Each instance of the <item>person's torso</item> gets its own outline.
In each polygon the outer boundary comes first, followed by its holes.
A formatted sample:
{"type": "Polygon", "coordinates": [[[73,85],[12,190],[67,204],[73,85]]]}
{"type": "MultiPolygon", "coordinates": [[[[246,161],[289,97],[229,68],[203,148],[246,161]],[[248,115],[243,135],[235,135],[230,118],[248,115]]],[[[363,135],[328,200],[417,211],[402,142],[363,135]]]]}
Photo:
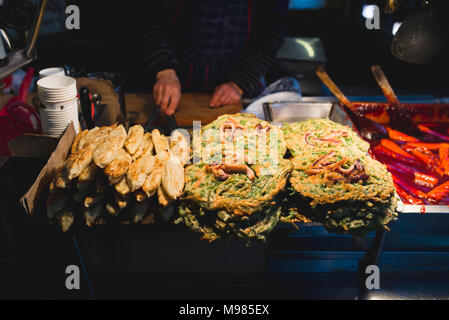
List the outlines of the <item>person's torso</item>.
{"type": "Polygon", "coordinates": [[[227,72],[232,69],[242,53],[248,40],[251,26],[251,13],[252,0],[198,0],[192,1],[176,0],[173,9],[173,17],[171,22],[172,34],[175,39],[175,50],[182,67],[181,77],[184,87],[211,89],[225,79],[227,72]]]}

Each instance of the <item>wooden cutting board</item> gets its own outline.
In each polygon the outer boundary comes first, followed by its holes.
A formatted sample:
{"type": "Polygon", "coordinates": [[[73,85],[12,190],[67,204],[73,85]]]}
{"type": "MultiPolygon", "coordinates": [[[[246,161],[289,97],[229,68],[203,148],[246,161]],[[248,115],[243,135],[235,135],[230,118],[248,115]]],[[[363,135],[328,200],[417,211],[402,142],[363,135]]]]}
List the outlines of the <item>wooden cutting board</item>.
{"type": "MultiPolygon", "coordinates": [[[[215,120],[218,116],[229,113],[236,113],[241,111],[242,107],[241,103],[215,108],[210,108],[209,103],[212,97],[212,94],[202,93],[184,93],[181,98],[175,117],[178,125],[184,127],[191,127],[193,121],[201,121],[202,125],[207,124],[215,120]]],[[[131,122],[144,125],[149,117],[151,116],[156,107],[151,94],[142,94],[128,93],[124,95],[128,118],[131,122]]],[[[0,109],[13,95],[4,95],[0,94],[0,109]]],[[[33,105],[31,101],[35,94],[29,94],[27,101],[28,105],[33,105]]]]}
{"type": "Polygon", "coordinates": [[[174,114],[178,124],[182,126],[192,126],[192,121],[201,120],[202,124],[207,124],[213,121],[222,114],[235,113],[241,111],[242,107],[241,103],[215,108],[210,108],[209,104],[213,94],[197,94],[193,93],[187,94],[187,93],[182,96],[177,112],[174,114]]]}
{"type": "MultiPolygon", "coordinates": [[[[241,103],[217,108],[210,108],[209,103],[212,97],[212,94],[197,93],[183,93],[177,111],[175,112],[175,116],[178,126],[185,127],[191,127],[193,121],[201,121],[202,125],[207,124],[215,120],[218,116],[229,113],[236,113],[241,111],[242,107],[241,103]]],[[[147,120],[153,113],[156,107],[151,94],[125,94],[125,100],[127,112],[127,118],[132,122],[143,125],[145,124],[147,120]]]]}

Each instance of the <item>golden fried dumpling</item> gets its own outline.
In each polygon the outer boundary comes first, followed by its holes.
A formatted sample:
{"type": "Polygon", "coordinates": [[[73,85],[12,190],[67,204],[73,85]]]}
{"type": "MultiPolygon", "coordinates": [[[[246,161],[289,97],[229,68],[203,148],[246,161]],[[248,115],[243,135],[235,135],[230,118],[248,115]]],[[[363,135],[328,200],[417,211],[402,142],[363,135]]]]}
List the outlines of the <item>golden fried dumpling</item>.
{"type": "Polygon", "coordinates": [[[115,205],[109,202],[107,204],[106,202],[105,208],[106,212],[112,216],[117,216],[121,209],[116,207],[115,205]]]}
{"type": "Polygon", "coordinates": [[[131,190],[128,184],[126,175],[125,177],[124,175],[123,177],[114,187],[115,189],[120,195],[125,196],[131,192],[131,190]]]}
{"type": "Polygon", "coordinates": [[[168,162],[169,155],[166,151],[156,155],[155,158],[153,169],[146,179],[142,187],[142,189],[149,197],[154,195],[161,183],[162,178],[162,174],[164,170],[167,160],[168,162]]]}
{"type": "Polygon", "coordinates": [[[134,196],[137,202],[143,202],[148,199],[148,197],[146,193],[141,189],[139,189],[134,192],[134,196]]]}
{"type": "Polygon", "coordinates": [[[185,136],[178,130],[174,130],[176,131],[173,131],[170,137],[170,151],[171,153],[179,158],[180,162],[183,166],[186,165],[189,160],[190,156],[190,148],[189,143],[185,136]]]}
{"type": "Polygon", "coordinates": [[[164,188],[160,185],[157,190],[158,200],[159,204],[165,207],[166,206],[172,202],[173,202],[174,198],[173,200],[165,191],[164,188]]]}
{"type": "Polygon", "coordinates": [[[105,168],[104,173],[109,180],[110,184],[114,184],[120,181],[120,180],[126,173],[132,161],[131,156],[123,148],[118,151],[117,155],[111,163],[105,168]]]}
{"type": "Polygon", "coordinates": [[[94,148],[90,146],[88,146],[80,150],[78,150],[74,153],[70,154],[64,164],[65,170],[67,174],[68,179],[71,180],[79,176],[84,169],[90,164],[92,159],[94,148]]]}
{"type": "Polygon", "coordinates": [[[122,195],[116,192],[114,192],[113,196],[115,204],[119,209],[122,209],[126,207],[128,203],[129,199],[129,196],[125,195],[122,195]]]}
{"type": "Polygon", "coordinates": [[[169,149],[169,142],[168,138],[161,134],[158,129],[154,129],[152,132],[152,138],[155,150],[156,150],[156,154],[158,154],[169,149]]]}
{"type": "Polygon", "coordinates": [[[162,176],[162,185],[164,190],[169,197],[173,199],[177,199],[182,193],[184,186],[184,167],[180,162],[178,156],[171,156],[167,162],[164,170],[162,176]]]}
{"type": "Polygon", "coordinates": [[[60,226],[62,231],[64,232],[68,231],[68,230],[73,223],[75,218],[74,210],[72,206],[69,206],[60,211],[56,216],[56,220],[57,220],[60,226]]]}
{"type": "Polygon", "coordinates": [[[78,149],[81,149],[89,145],[96,147],[107,139],[110,134],[117,126],[117,124],[115,124],[110,126],[96,127],[90,130],[80,139],[80,143],[79,144],[78,149]]]}
{"type": "Polygon", "coordinates": [[[84,135],[85,136],[88,132],[90,130],[86,129],[77,134],[72,144],[71,149],[71,153],[77,152],[76,151],[80,148],[78,148],[80,141],[84,135]]]}
{"type": "Polygon", "coordinates": [[[77,147],[77,150],[81,150],[82,149],[94,140],[96,136],[100,129],[100,127],[95,127],[90,130],[89,129],[86,133],[85,132],[81,138],[80,136],[80,140],[77,147]]]}
{"type": "Polygon", "coordinates": [[[104,198],[104,193],[100,193],[102,194],[98,194],[87,196],[84,198],[84,202],[83,203],[85,208],[88,208],[93,206],[101,202],[104,198]]]}
{"type": "Polygon", "coordinates": [[[122,124],[113,129],[107,138],[101,143],[97,146],[93,155],[93,160],[100,168],[104,168],[111,163],[116,156],[119,150],[122,148],[127,137],[126,131],[122,124]]]}
{"type": "Polygon", "coordinates": [[[153,144],[152,140],[151,133],[147,132],[148,133],[145,133],[141,142],[137,150],[132,156],[133,160],[137,160],[138,158],[144,154],[152,154],[153,150],[153,144]]]}
{"type": "Polygon", "coordinates": [[[95,223],[95,221],[99,216],[102,212],[102,207],[103,207],[101,203],[97,203],[97,204],[87,208],[83,208],[83,215],[87,226],[90,227],[95,223]]]}
{"type": "Polygon", "coordinates": [[[69,187],[70,186],[70,182],[67,176],[67,173],[64,167],[65,166],[63,166],[58,169],[57,168],[56,174],[54,178],[51,182],[49,188],[49,193],[53,193],[57,191],[57,189],[65,189],[69,187]]]}
{"type": "Polygon", "coordinates": [[[85,167],[81,173],[78,178],[78,181],[83,182],[88,182],[93,181],[99,169],[99,167],[92,161],[89,165],[85,167]]]}
{"type": "Polygon", "coordinates": [[[152,171],[154,162],[154,156],[150,155],[143,155],[138,159],[130,165],[127,174],[127,178],[128,184],[133,192],[141,187],[142,187],[149,173],[152,171]]]}
{"type": "Polygon", "coordinates": [[[144,130],[142,126],[138,125],[134,125],[129,129],[127,138],[124,145],[129,154],[132,155],[136,152],[141,143],[144,136],[144,130]]]}

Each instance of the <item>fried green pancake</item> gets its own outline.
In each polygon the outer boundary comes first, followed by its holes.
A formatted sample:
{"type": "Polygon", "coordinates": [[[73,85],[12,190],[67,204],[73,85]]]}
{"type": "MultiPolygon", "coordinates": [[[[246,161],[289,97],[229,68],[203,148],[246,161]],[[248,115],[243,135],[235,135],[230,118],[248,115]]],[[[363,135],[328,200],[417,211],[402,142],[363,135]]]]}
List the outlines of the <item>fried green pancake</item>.
{"type": "MultiPolygon", "coordinates": [[[[279,221],[281,214],[279,194],[285,189],[291,168],[291,161],[282,158],[286,151],[286,144],[284,140],[282,130],[276,126],[247,114],[222,115],[217,120],[202,128],[201,133],[201,161],[185,167],[185,188],[177,223],[183,223],[191,229],[202,234],[204,239],[212,241],[218,238],[229,237],[237,237],[247,241],[258,240],[265,240],[266,236],[279,221]]],[[[194,136],[194,149],[199,147],[195,143],[194,136]]]]}
{"type": "MultiPolygon", "coordinates": [[[[291,167],[290,161],[281,159],[278,165],[272,168],[274,174],[264,174],[255,177],[252,181],[244,174],[232,174],[227,180],[223,181],[217,180],[213,173],[209,172],[206,164],[197,164],[188,166],[185,170],[185,175],[186,181],[183,199],[197,203],[200,207],[206,210],[225,210],[236,215],[250,215],[255,212],[262,210],[265,206],[269,206],[274,197],[282,191],[285,187],[291,167]]],[[[261,166],[258,163],[249,167],[258,172],[261,166]]]]}
{"type": "MultiPolygon", "coordinates": [[[[349,171],[354,163],[358,162],[363,169],[357,173],[355,168],[353,176],[343,174],[337,170],[329,170],[325,167],[315,171],[306,169],[303,161],[299,157],[292,159],[293,169],[290,181],[293,189],[304,197],[311,199],[310,205],[314,206],[341,201],[361,201],[386,202],[393,196],[395,191],[391,175],[383,164],[367,156],[362,156],[351,158],[346,158],[336,151],[335,161],[344,163],[341,167],[349,171]]],[[[309,162],[311,168],[313,162],[309,162]]]]}
{"type": "Polygon", "coordinates": [[[195,144],[195,138],[193,147],[197,149],[196,153],[201,151],[201,160],[205,163],[210,163],[219,162],[224,154],[228,151],[244,151],[244,163],[250,163],[263,162],[268,158],[272,158],[276,155],[282,158],[286,151],[286,144],[283,132],[280,128],[265,121],[257,118],[251,114],[234,114],[230,115],[226,114],[219,117],[216,120],[201,128],[201,147],[195,144]]]}
{"type": "Polygon", "coordinates": [[[358,137],[351,129],[326,119],[319,119],[285,125],[283,129],[287,140],[287,147],[293,156],[292,162],[293,168],[289,181],[291,190],[288,200],[288,206],[293,207],[300,213],[315,221],[322,223],[328,231],[339,233],[364,234],[371,230],[385,228],[386,224],[396,217],[395,209],[396,205],[395,191],[391,175],[383,164],[371,158],[367,153],[369,145],[358,137]]]}
{"type": "Polygon", "coordinates": [[[349,127],[332,121],[328,119],[312,119],[308,121],[285,124],[282,128],[288,149],[292,154],[294,156],[299,156],[310,152],[314,152],[318,149],[328,150],[329,148],[340,149],[352,149],[354,153],[359,151],[365,155],[370,147],[368,143],[359,138],[359,136],[349,127]]]}
{"type": "Polygon", "coordinates": [[[224,210],[214,211],[207,211],[192,202],[184,202],[180,205],[179,216],[174,223],[183,223],[190,229],[202,235],[202,239],[212,242],[220,238],[238,238],[250,244],[254,241],[265,241],[267,236],[280,220],[281,214],[281,206],[277,205],[273,205],[263,210],[243,218],[232,216],[224,210]]]}

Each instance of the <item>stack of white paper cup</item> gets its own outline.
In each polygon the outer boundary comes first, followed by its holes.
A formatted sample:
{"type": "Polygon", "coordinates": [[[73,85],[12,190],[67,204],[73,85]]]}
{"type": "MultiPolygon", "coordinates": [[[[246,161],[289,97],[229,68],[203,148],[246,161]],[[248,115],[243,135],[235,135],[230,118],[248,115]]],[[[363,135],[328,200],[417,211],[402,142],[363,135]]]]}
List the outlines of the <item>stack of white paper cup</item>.
{"type": "Polygon", "coordinates": [[[56,136],[61,136],[69,125],[73,120],[76,132],[79,131],[78,108],[77,92],[75,79],[70,77],[58,75],[50,75],[52,76],[44,77],[37,81],[37,93],[42,105],[40,109],[40,113],[42,125],[42,129],[45,134],[56,136]]]}
{"type": "Polygon", "coordinates": [[[65,76],[65,70],[61,67],[53,67],[49,68],[43,69],[39,71],[39,77],[40,79],[46,77],[53,75],[58,75],[65,76]]]}

